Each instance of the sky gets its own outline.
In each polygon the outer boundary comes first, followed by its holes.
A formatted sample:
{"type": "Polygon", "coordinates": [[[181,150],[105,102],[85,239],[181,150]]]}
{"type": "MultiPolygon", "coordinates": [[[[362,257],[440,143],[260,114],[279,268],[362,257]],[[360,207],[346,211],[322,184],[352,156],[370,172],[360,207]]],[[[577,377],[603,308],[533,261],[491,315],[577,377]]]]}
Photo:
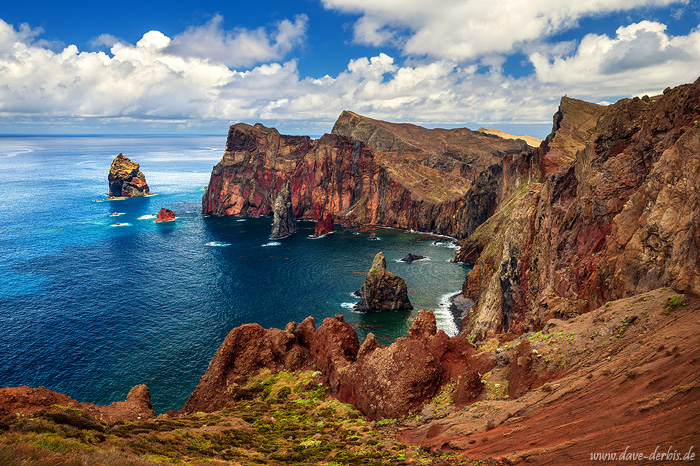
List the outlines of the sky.
{"type": "Polygon", "coordinates": [[[286,134],[321,135],[329,130],[344,109],[377,119],[418,124],[429,127],[492,127],[513,133],[543,137],[551,131],[552,119],[562,95],[607,105],[625,97],[661,94],[664,88],[695,81],[700,75],[700,0],[467,0],[346,0],[151,2],[126,0],[118,2],[5,2],[0,9],[0,134],[225,134],[230,124],[261,122],[286,134]]]}

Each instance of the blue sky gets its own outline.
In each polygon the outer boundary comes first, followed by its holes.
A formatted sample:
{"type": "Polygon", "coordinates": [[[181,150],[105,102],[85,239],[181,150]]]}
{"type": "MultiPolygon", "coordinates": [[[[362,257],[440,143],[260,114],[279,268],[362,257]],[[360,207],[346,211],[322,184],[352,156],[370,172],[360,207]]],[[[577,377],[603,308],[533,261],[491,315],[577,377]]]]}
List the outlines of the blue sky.
{"type": "Polygon", "coordinates": [[[666,87],[696,80],[700,74],[700,3],[696,0],[579,0],[575,3],[546,0],[382,0],[302,0],[295,2],[271,1],[245,2],[13,2],[0,8],[0,133],[46,134],[117,133],[222,133],[235,121],[262,122],[285,133],[319,135],[328,131],[343,108],[389,121],[407,121],[431,127],[489,126],[520,134],[547,135],[561,95],[605,103],[632,96],[658,93],[666,87]]]}

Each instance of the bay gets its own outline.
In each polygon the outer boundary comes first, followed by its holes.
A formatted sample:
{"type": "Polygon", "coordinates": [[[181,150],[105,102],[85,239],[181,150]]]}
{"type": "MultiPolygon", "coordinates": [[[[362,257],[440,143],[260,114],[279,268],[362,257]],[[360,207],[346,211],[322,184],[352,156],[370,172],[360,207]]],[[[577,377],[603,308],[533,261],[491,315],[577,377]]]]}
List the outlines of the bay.
{"type": "Polygon", "coordinates": [[[271,217],[202,217],[201,198],[212,168],[221,159],[225,136],[106,137],[0,137],[0,335],[0,386],[45,386],[82,401],[104,404],[124,399],[133,384],[148,384],[156,412],[180,408],[195,387],[215,351],[232,328],[252,321],[266,327],[284,328],[287,322],[313,316],[318,327],[323,319],[341,313],[363,340],[370,331],[385,345],[406,333],[419,308],[436,310],[439,327],[454,335],[456,325],[444,306],[445,297],[458,291],[469,268],[448,262],[455,254],[451,240],[385,228],[357,232],[341,230],[318,239],[310,239],[315,223],[303,221],[297,234],[273,243],[269,238],[271,217]],[[414,312],[363,314],[352,311],[353,292],[359,288],[375,254],[382,250],[387,258],[389,270],[405,278],[414,312]],[[107,195],[107,173],[113,157],[120,152],[140,163],[154,197],[95,203],[107,195]],[[162,206],[176,211],[176,222],[156,225],[152,218],[162,206]],[[398,261],[409,252],[425,256],[429,259],[408,264],[398,261]],[[368,240],[373,231],[380,240],[368,240]]]}

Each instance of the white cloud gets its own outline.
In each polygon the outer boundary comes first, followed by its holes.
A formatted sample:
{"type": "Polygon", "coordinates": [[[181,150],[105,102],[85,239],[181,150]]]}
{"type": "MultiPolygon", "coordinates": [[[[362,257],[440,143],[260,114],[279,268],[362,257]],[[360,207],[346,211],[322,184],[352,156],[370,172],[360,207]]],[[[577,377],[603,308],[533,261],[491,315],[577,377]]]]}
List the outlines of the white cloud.
{"type": "Polygon", "coordinates": [[[299,15],[295,17],[293,22],[286,19],[279,22],[274,32],[269,33],[262,28],[251,30],[240,28],[227,32],[223,28],[223,17],[217,14],[210,22],[203,26],[189,27],[182,33],[174,37],[168,52],[185,57],[205,58],[223,63],[230,67],[243,66],[251,66],[258,63],[281,59],[295,47],[303,42],[308,22],[306,15],[299,15]]]}
{"type": "Polygon", "coordinates": [[[487,2],[480,0],[321,0],[326,8],[363,15],[355,22],[354,37],[357,42],[369,45],[398,44],[405,54],[463,61],[476,59],[483,55],[510,53],[517,46],[546,37],[575,25],[578,19],[587,16],[648,6],[661,6],[686,3],[687,0],[577,0],[573,2],[545,0],[494,0],[487,2]]]}
{"type": "Polygon", "coordinates": [[[656,90],[697,79],[700,68],[700,33],[697,29],[686,36],[671,37],[666,32],[666,26],[656,22],[643,21],[617,29],[614,39],[604,35],[589,34],[583,38],[573,54],[563,55],[534,52],[530,56],[539,81],[553,83],[562,88],[569,89],[569,93],[577,92],[581,96],[596,99],[613,96],[634,95],[650,90],[656,90]]]}

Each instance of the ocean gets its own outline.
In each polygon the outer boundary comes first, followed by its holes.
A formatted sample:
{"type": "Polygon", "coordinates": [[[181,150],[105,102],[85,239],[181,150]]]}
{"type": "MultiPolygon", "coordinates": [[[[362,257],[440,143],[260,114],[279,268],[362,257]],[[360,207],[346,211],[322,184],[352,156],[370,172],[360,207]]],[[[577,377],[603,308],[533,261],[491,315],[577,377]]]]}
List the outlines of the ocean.
{"type": "Polygon", "coordinates": [[[419,308],[435,310],[439,327],[451,335],[458,331],[445,299],[460,290],[468,269],[466,265],[450,263],[456,248],[452,241],[418,233],[383,228],[357,232],[342,229],[319,239],[310,239],[315,223],[302,220],[296,235],[274,242],[269,239],[272,217],[206,217],[201,214],[201,198],[212,168],[220,159],[226,142],[224,136],[0,137],[0,382],[0,386],[44,386],[82,401],[103,404],[124,400],[132,385],[147,383],[157,413],[180,408],[197,385],[216,349],[231,329],[251,321],[267,327],[283,328],[287,323],[313,316],[318,327],[325,318],[341,313],[362,339],[371,331],[384,345],[405,334],[419,308]],[[352,293],[360,287],[376,253],[384,251],[390,271],[406,279],[414,312],[362,314],[351,310],[357,299],[352,293]],[[112,160],[119,152],[139,163],[154,196],[99,203],[108,193],[107,174],[112,160]],[[176,211],[177,221],[158,225],[152,219],[162,206],[176,211]],[[424,255],[428,259],[408,264],[398,261],[408,253],[424,255]],[[380,238],[376,241],[368,240],[371,231],[380,238]]]}

